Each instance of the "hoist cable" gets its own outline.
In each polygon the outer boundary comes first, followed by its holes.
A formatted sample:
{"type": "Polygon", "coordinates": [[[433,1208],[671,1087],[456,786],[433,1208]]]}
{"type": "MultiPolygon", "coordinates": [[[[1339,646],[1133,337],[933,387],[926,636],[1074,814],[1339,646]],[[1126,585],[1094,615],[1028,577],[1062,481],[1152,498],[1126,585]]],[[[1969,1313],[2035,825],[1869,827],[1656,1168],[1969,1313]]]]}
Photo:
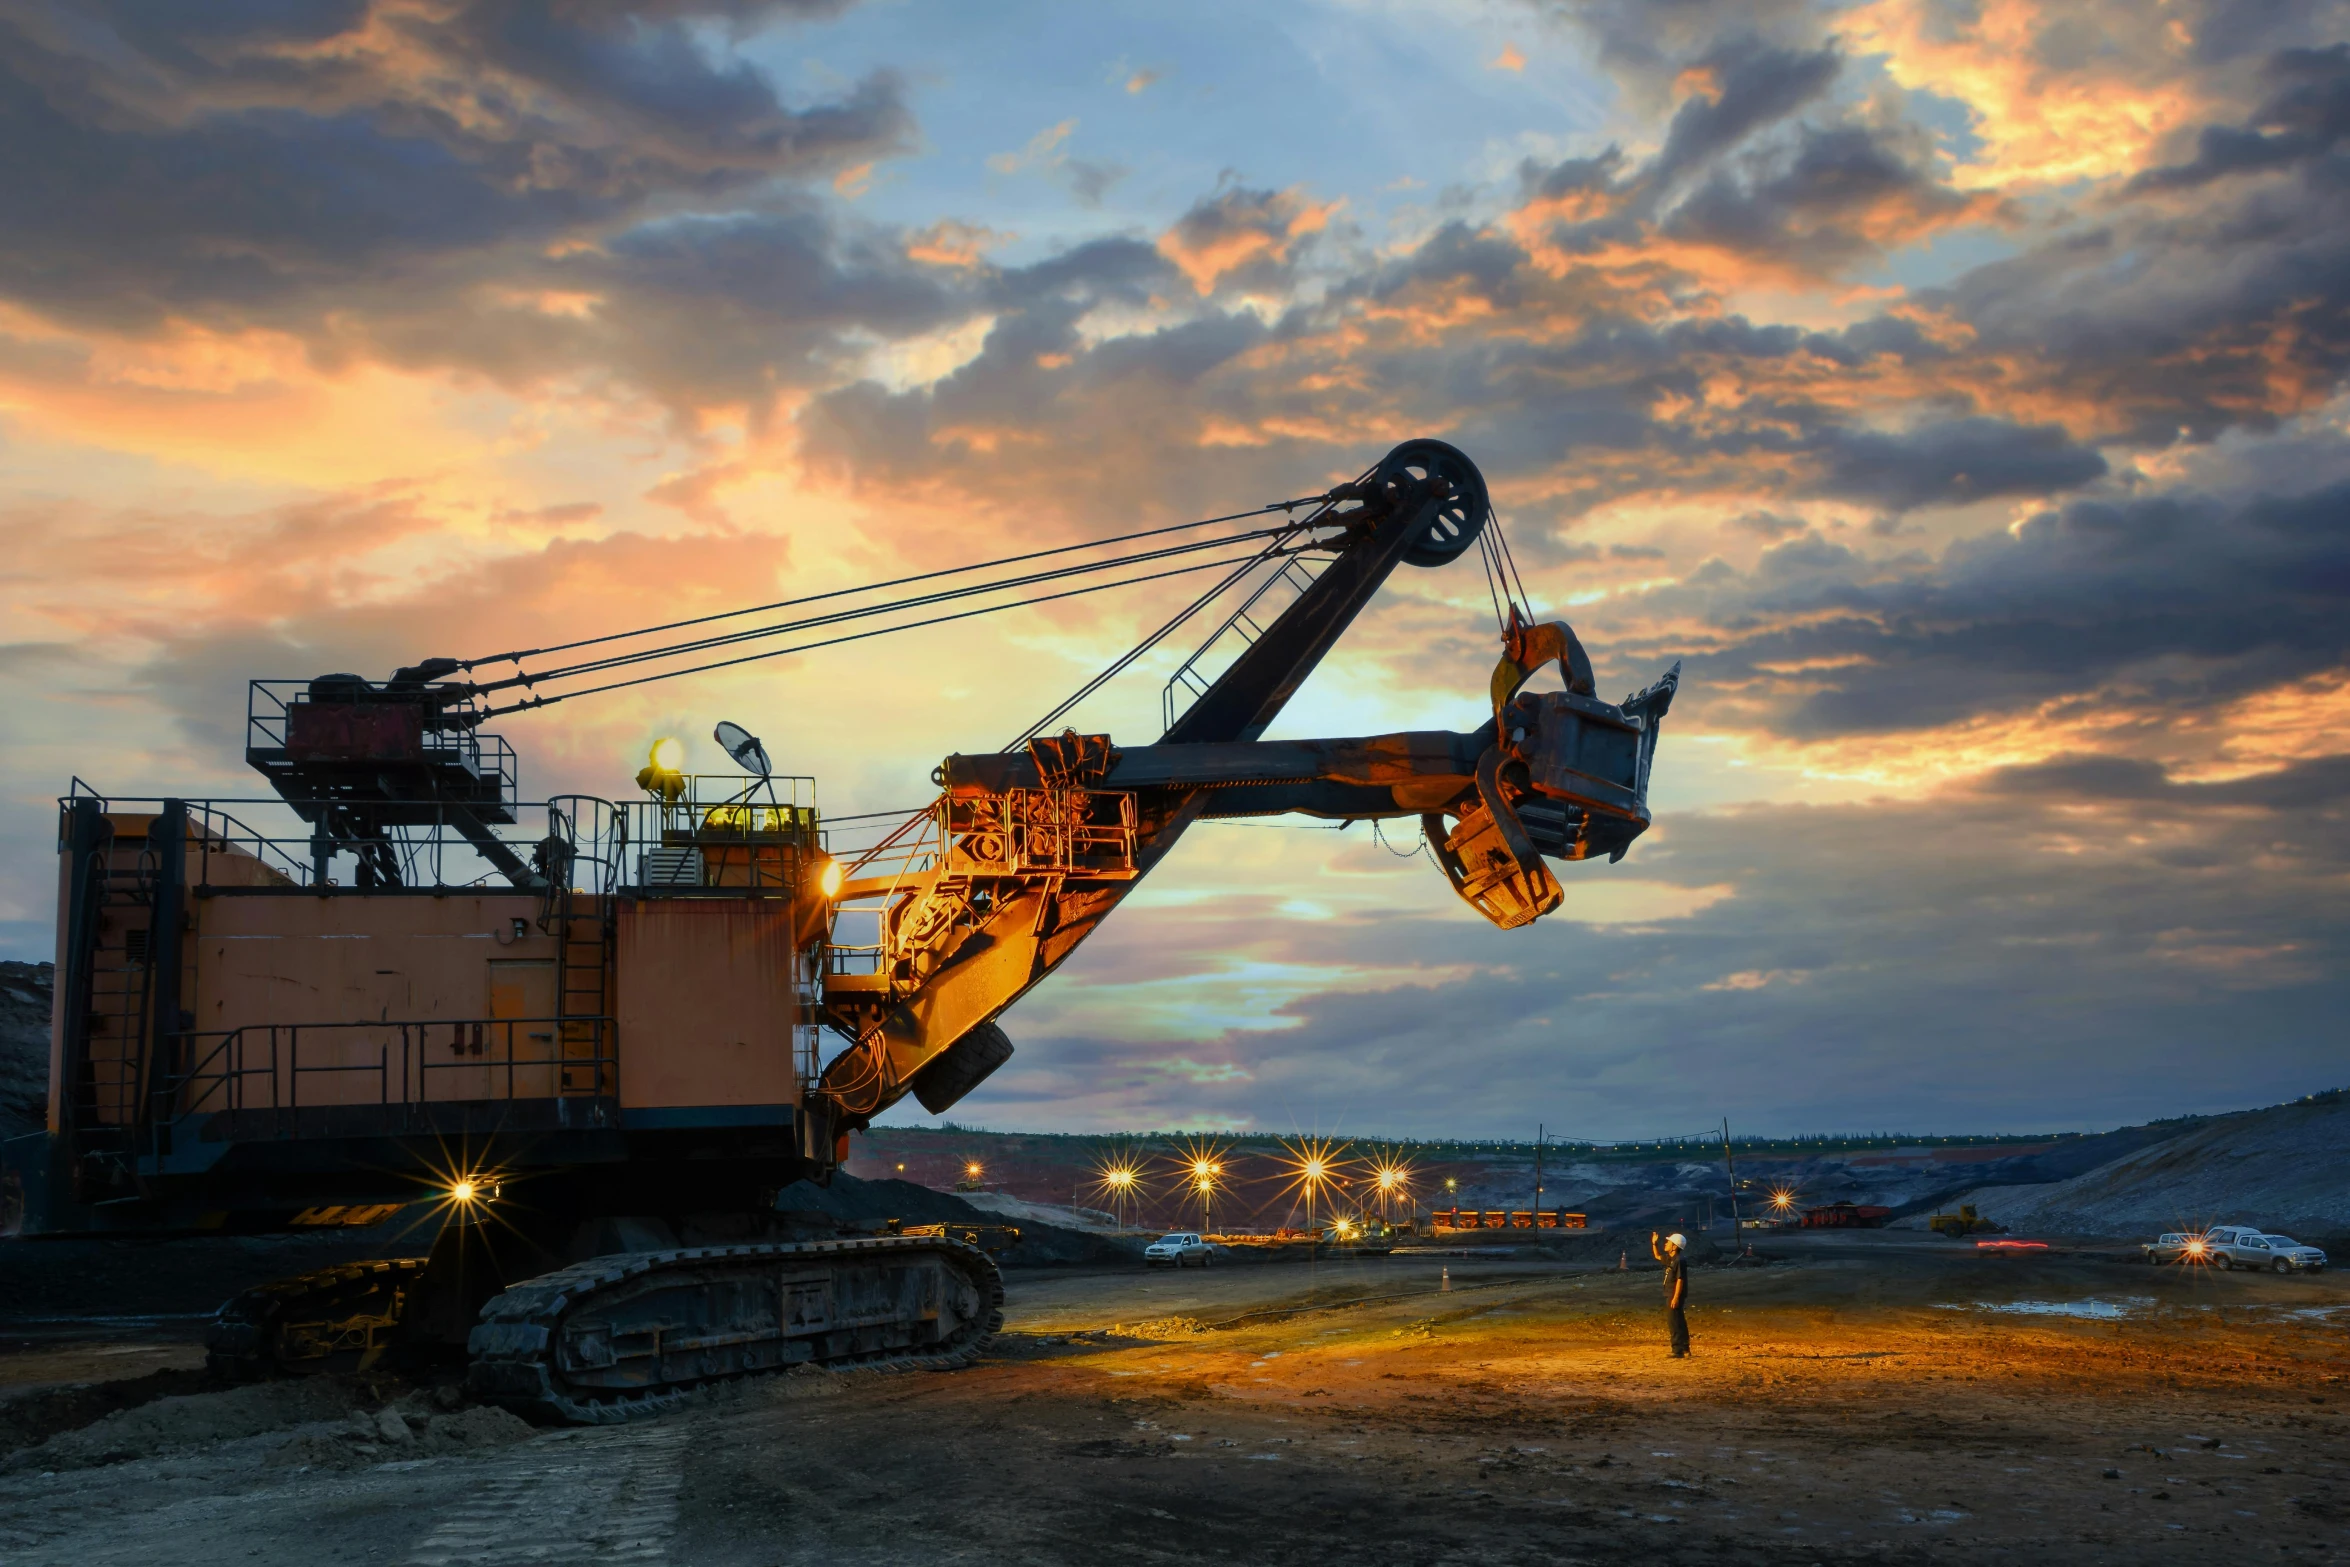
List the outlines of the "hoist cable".
{"type": "Polygon", "coordinates": [[[469,671],[483,664],[513,661],[661,633],[729,619],[984,570],[1264,515],[1327,501],[1326,495],[1273,503],[1244,512],[1104,538],[816,594],[536,648],[518,650],[458,661],[459,667],[469,671]]]}
{"type": "MultiPolygon", "coordinates": [[[[1161,571],[953,613],[740,656],[549,695],[535,695],[504,706],[484,709],[478,716],[484,719],[551,705],[570,699],[788,655],[923,627],[943,624],[1118,588],[1233,565],[1228,559],[1190,564],[1161,571]]],[[[1247,557],[1238,564],[1251,564],[1256,557],[1247,557]]]]}
{"type": "Polygon", "coordinates": [[[1201,540],[1101,561],[1088,562],[974,584],[758,627],[536,671],[523,671],[501,679],[473,684],[475,695],[577,678],[669,657],[684,656],[763,638],[789,634],[967,598],[1218,549],[1260,538],[1279,538],[1293,531],[1293,525],[1201,540]]]}

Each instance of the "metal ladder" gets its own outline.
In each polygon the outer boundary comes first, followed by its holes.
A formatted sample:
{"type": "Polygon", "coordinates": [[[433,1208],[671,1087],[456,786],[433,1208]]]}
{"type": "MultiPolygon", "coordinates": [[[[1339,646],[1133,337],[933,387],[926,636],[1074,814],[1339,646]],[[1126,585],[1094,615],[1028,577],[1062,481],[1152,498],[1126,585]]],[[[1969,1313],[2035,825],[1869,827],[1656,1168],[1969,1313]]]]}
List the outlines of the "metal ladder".
{"type": "MultiPolygon", "coordinates": [[[[158,918],[179,919],[178,880],[163,875],[164,863],[151,843],[116,838],[101,799],[84,793],[77,779],[62,835],[70,847],[66,973],[61,973],[55,1004],[65,1027],[61,1121],[74,1156],[76,1185],[82,1201],[126,1201],[138,1196],[138,1163],[169,1118],[169,1104],[148,1102],[148,1095],[167,1092],[175,1062],[154,1059],[159,1039],[184,1025],[179,1017],[158,1028],[154,1009],[179,993],[178,977],[158,975],[158,962],[179,951],[175,927],[159,933],[158,918]],[[160,909],[163,884],[168,880],[176,893],[168,909],[160,909]]],[[[178,854],[181,839],[173,839],[168,852],[178,854]]]]}
{"type": "Polygon", "coordinates": [[[1305,596],[1329,561],[1296,554],[1262,582],[1227,617],[1168,679],[1162,689],[1162,729],[1172,730],[1181,714],[1209,690],[1229,659],[1220,660],[1212,673],[1204,666],[1228,632],[1238,635],[1242,649],[1255,643],[1265,630],[1259,619],[1273,620],[1289,603],[1279,603],[1277,611],[1252,613],[1275,587],[1287,587],[1292,602],[1305,596]]]}
{"type": "MultiPolygon", "coordinates": [[[[564,865],[547,867],[546,911],[540,924],[556,941],[556,996],[558,1049],[563,1062],[558,1079],[558,1094],[612,1096],[616,1091],[609,985],[615,962],[617,911],[614,873],[624,849],[608,843],[600,822],[591,826],[584,846],[575,820],[562,817],[572,849],[564,865]],[[585,878],[600,884],[593,892],[576,885],[585,878]]],[[[586,807],[610,809],[599,801],[589,801],[586,807]]]]}

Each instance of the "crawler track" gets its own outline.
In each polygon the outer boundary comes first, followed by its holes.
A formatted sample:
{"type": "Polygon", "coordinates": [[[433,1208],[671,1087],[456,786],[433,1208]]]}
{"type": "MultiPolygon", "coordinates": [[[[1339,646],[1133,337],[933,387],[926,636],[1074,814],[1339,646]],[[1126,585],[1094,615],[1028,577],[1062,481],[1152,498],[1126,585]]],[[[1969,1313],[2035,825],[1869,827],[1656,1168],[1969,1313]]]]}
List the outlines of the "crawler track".
{"type": "Polygon", "coordinates": [[[424,1257],[349,1263],[275,1281],[242,1292],[221,1306],[206,1335],[209,1368],[216,1374],[243,1381],[276,1374],[355,1370],[389,1346],[425,1266],[424,1257]]]}
{"type": "Polygon", "coordinates": [[[977,1247],[943,1237],[893,1237],[620,1254],[594,1259],[516,1285],[486,1304],[469,1340],[472,1390],[535,1419],[585,1424],[616,1423],[663,1411],[709,1383],[805,1365],[948,1369],[974,1360],[1002,1325],[1002,1285],[994,1264],[977,1247]]]}

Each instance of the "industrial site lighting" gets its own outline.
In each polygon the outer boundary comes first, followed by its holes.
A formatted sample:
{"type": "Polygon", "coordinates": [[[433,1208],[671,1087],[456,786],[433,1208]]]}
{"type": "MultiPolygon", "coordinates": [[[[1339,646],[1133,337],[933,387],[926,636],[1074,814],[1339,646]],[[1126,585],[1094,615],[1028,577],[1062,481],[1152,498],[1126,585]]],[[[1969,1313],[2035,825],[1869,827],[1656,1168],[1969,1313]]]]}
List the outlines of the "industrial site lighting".
{"type": "Polygon", "coordinates": [[[838,860],[827,858],[819,875],[819,884],[823,897],[833,900],[839,896],[844,878],[843,868],[838,860]]]}
{"type": "Polygon", "coordinates": [[[475,1201],[478,1193],[478,1187],[471,1178],[461,1178],[450,1187],[449,1194],[452,1201],[462,1205],[469,1205],[475,1201]]]}
{"type": "Polygon", "coordinates": [[[1200,1206],[1200,1229],[1204,1232],[1212,1228],[1212,1204],[1222,1184],[1224,1143],[1210,1138],[1192,1138],[1184,1141],[1169,1151],[1179,1189],[1188,1190],[1200,1206]]]}
{"type": "Polygon", "coordinates": [[[1289,1175],[1287,1190],[1303,1196],[1307,1210],[1308,1227],[1313,1228],[1322,1189],[1337,1178],[1339,1158],[1345,1151],[1345,1145],[1336,1145],[1322,1140],[1301,1138],[1293,1142],[1284,1141],[1281,1146],[1287,1157],[1283,1162],[1289,1175]]]}
{"type": "Polygon", "coordinates": [[[968,1178],[977,1179],[982,1175],[982,1165],[978,1162],[967,1162],[965,1174],[968,1178]]]}
{"type": "Polygon", "coordinates": [[[638,771],[635,781],[640,788],[667,804],[675,804],[685,794],[686,784],[682,772],[684,750],[681,742],[673,738],[663,738],[653,743],[648,756],[648,765],[638,771]]]}
{"type": "Polygon", "coordinates": [[[1095,1166],[1095,1180],[1093,1190],[1107,1198],[1121,1224],[1128,1221],[1130,1205],[1141,1195],[1141,1171],[1130,1155],[1123,1153],[1111,1153],[1095,1166]]]}

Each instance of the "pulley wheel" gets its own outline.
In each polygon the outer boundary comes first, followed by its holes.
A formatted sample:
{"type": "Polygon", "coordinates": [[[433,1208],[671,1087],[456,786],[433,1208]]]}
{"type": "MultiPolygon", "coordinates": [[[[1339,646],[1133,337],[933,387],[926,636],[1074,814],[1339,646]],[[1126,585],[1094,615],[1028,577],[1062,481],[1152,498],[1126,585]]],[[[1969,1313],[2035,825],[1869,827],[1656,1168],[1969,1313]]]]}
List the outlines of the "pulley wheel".
{"type": "Polygon", "coordinates": [[[1465,552],[1476,539],[1491,511],[1487,489],[1479,469],[1465,454],[1449,444],[1431,439],[1416,439],[1396,446],[1374,469],[1374,480],[1382,485],[1406,478],[1444,480],[1451,490],[1422,536],[1410,545],[1403,558],[1411,565],[1430,568],[1448,564],[1465,552]]]}

